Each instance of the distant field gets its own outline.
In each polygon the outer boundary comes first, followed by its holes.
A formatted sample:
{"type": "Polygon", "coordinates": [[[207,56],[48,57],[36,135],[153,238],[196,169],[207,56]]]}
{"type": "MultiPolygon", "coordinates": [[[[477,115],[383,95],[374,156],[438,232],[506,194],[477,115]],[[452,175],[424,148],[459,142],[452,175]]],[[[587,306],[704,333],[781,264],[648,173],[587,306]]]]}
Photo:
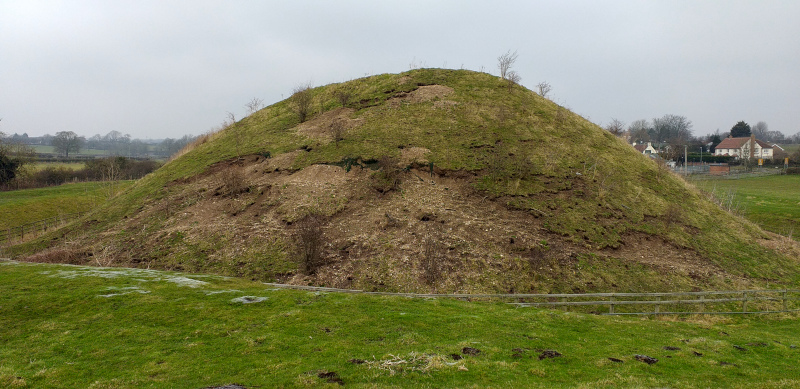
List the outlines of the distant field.
{"type": "MultiPolygon", "coordinates": [[[[107,152],[104,150],[86,149],[82,149],[77,153],[72,153],[69,155],[92,155],[90,156],[99,155],[107,155],[107,152]]],[[[52,146],[40,145],[32,145],[36,153],[43,153],[56,154],[52,146]]]]}
{"type": "Polygon", "coordinates": [[[735,200],[742,208],[745,216],[765,229],[783,235],[791,235],[796,239],[800,239],[800,175],[774,175],[770,176],[736,179],[717,179],[696,181],[695,185],[704,190],[716,192],[720,195],[735,193],[735,200]]]}
{"type": "MultiPolygon", "coordinates": [[[[108,196],[108,184],[96,182],[66,184],[54,187],[0,192],[0,229],[14,227],[38,220],[64,214],[87,211],[107,200],[108,196]]],[[[118,188],[122,189],[132,184],[132,181],[120,182],[118,188]]]]}
{"type": "Polygon", "coordinates": [[[780,145],[787,153],[791,154],[799,150],[800,150],[800,144],[786,144],[784,145],[780,145]]]}
{"type": "Polygon", "coordinates": [[[85,164],[81,162],[74,162],[70,163],[66,162],[37,162],[29,166],[34,170],[32,171],[40,171],[50,167],[55,168],[63,167],[74,170],[79,170],[84,168],[85,164]]]}
{"type": "Polygon", "coordinates": [[[234,278],[132,269],[0,262],[0,387],[45,388],[201,388],[237,384],[247,388],[304,387],[408,388],[467,387],[520,388],[617,388],[662,387],[685,388],[800,388],[798,315],[794,314],[653,319],[599,316],[511,306],[503,303],[472,302],[444,299],[421,299],[285,290],[234,278]],[[651,365],[636,359],[636,355],[651,357],[651,365]]]}

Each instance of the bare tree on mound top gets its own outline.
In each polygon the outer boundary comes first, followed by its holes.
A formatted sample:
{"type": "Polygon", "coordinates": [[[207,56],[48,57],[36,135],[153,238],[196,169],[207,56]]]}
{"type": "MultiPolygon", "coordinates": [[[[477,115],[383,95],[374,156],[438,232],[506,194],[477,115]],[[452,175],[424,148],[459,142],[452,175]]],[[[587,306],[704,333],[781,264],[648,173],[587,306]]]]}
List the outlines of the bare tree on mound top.
{"type": "Polygon", "coordinates": [[[501,79],[507,79],[509,71],[515,62],[518,56],[517,52],[515,51],[512,53],[509,49],[509,51],[502,55],[498,57],[498,66],[500,71],[500,75],[501,79]]]}
{"type": "Polygon", "coordinates": [[[247,116],[251,115],[263,108],[264,108],[263,101],[262,99],[256,98],[255,97],[247,103],[246,102],[245,107],[247,110],[247,116]]]}
{"type": "Polygon", "coordinates": [[[539,95],[546,98],[548,93],[550,92],[552,88],[550,84],[544,81],[536,85],[539,95]]]}
{"type": "Polygon", "coordinates": [[[521,80],[521,76],[515,71],[511,70],[513,71],[510,71],[506,74],[507,78],[507,86],[510,93],[513,89],[513,85],[518,85],[521,80]]]}
{"type": "Polygon", "coordinates": [[[313,97],[311,91],[312,88],[310,83],[294,87],[291,99],[296,113],[301,123],[307,120],[308,117],[311,112],[312,102],[313,97]]]}

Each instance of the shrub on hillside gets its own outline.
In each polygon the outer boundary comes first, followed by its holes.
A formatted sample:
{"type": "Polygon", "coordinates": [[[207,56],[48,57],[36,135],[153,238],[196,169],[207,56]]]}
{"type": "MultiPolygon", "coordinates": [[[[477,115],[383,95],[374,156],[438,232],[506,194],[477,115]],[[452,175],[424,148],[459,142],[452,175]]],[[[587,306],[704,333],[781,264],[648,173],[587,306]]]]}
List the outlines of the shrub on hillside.
{"type": "Polygon", "coordinates": [[[222,185],[222,191],[224,195],[231,196],[235,196],[249,191],[249,186],[244,175],[240,170],[230,166],[221,173],[222,185]]]}
{"type": "Polygon", "coordinates": [[[57,167],[48,167],[32,174],[29,178],[34,186],[41,187],[59,185],[79,178],[78,177],[73,169],[61,166],[57,167]]]}
{"type": "Polygon", "coordinates": [[[381,193],[385,193],[396,189],[400,182],[400,175],[402,171],[398,166],[398,159],[388,156],[383,156],[378,163],[380,169],[371,175],[371,187],[381,193]]]}
{"type": "Polygon", "coordinates": [[[106,181],[111,180],[136,179],[141,178],[157,169],[160,165],[158,162],[150,160],[137,161],[123,157],[111,157],[107,158],[89,160],[85,162],[84,173],[85,179],[106,181]]]}
{"type": "Polygon", "coordinates": [[[313,97],[311,91],[311,84],[306,84],[294,88],[291,100],[294,106],[295,113],[298,115],[298,118],[301,123],[306,121],[311,112],[312,101],[313,97]]]}
{"type": "Polygon", "coordinates": [[[438,231],[434,230],[429,232],[423,237],[422,248],[421,265],[424,279],[428,285],[436,285],[443,277],[443,262],[446,248],[441,241],[438,231]]]}
{"type": "Polygon", "coordinates": [[[323,237],[323,216],[320,215],[310,214],[301,219],[297,223],[296,238],[299,257],[301,264],[301,268],[304,273],[309,275],[313,274],[324,264],[323,257],[324,240],[323,237]]]}

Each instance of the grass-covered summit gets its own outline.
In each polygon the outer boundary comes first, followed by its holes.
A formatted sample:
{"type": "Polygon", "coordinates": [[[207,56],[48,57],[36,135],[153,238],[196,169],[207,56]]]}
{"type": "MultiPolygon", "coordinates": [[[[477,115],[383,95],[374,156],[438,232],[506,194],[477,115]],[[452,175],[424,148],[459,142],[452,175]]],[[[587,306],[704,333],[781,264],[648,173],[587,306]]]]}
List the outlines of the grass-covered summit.
{"type": "Polygon", "coordinates": [[[159,268],[243,276],[259,279],[350,288],[403,291],[518,292],[642,291],[748,287],[797,282],[799,265],[775,239],[752,224],[722,211],[689,185],[601,128],[531,91],[487,74],[461,70],[422,69],[399,74],[381,75],[310,89],[307,120],[300,122],[296,97],[281,101],[202,139],[195,147],[137,183],[108,206],[97,211],[66,232],[14,249],[31,260],[159,268]]]}

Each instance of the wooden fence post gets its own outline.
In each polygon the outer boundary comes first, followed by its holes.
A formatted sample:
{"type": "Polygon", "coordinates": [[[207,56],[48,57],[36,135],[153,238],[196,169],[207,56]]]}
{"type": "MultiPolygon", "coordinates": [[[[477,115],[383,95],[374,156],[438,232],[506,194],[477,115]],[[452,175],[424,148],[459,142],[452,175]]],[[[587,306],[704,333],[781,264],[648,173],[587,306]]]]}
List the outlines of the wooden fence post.
{"type": "Polygon", "coordinates": [[[614,303],[615,299],[614,296],[610,296],[609,299],[610,302],[609,307],[609,312],[610,314],[614,314],[615,313],[614,308],[614,303]]]}
{"type": "MultiPolygon", "coordinates": [[[[566,312],[568,311],[568,306],[565,304],[563,306],[562,304],[563,311],[566,312]]],[[[564,303],[568,302],[566,297],[562,297],[561,302],[564,303]]]]}
{"type": "Polygon", "coordinates": [[[782,292],[782,299],[783,307],[783,311],[788,311],[787,298],[787,291],[784,289],[782,292]]]}
{"type": "Polygon", "coordinates": [[[661,301],[661,296],[657,296],[656,299],[655,312],[653,313],[658,314],[660,313],[660,303],[657,303],[661,301]]]}
{"type": "Polygon", "coordinates": [[[746,309],[747,307],[748,294],[747,292],[743,292],[743,293],[742,312],[745,313],[748,311],[746,309]]]}
{"type": "Polygon", "coordinates": [[[705,312],[705,296],[706,295],[702,294],[700,295],[699,296],[699,300],[701,301],[700,306],[700,312],[705,312]]]}

